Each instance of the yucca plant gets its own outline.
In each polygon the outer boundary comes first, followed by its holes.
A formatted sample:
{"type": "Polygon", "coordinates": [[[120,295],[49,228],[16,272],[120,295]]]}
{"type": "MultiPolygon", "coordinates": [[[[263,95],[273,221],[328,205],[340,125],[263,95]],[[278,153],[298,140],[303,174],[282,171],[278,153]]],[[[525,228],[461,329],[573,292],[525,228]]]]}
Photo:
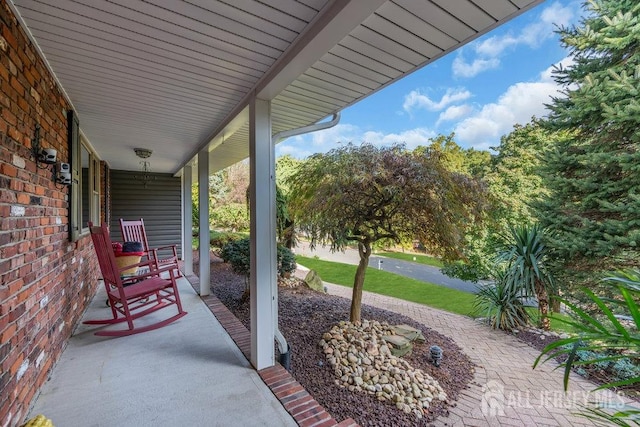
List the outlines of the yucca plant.
{"type": "Polygon", "coordinates": [[[494,283],[487,284],[480,286],[475,298],[474,305],[477,314],[488,318],[492,328],[510,331],[527,325],[530,319],[528,313],[523,305],[522,298],[514,288],[507,283],[508,278],[506,271],[498,269],[495,274],[495,278],[494,283]]]}
{"type": "MultiPolygon", "coordinates": [[[[557,341],[547,346],[536,360],[533,367],[559,356],[566,356],[566,361],[560,365],[564,367],[564,389],[568,388],[569,375],[573,366],[594,364],[599,362],[623,359],[637,359],[640,355],[640,310],[638,306],[638,300],[640,296],[640,270],[619,272],[603,280],[614,288],[619,298],[613,299],[600,297],[588,289],[582,288],[588,299],[600,310],[600,316],[592,316],[570,301],[562,300],[574,315],[576,321],[565,321],[579,331],[577,335],[557,341]],[[576,354],[578,350],[592,350],[598,355],[590,359],[577,361],[576,354]],[[631,326],[625,327],[614,313],[623,313],[629,317],[631,326]]],[[[603,405],[587,408],[583,415],[589,418],[604,420],[623,426],[640,425],[640,408],[628,405],[613,411],[603,405]]],[[[596,389],[604,389],[640,383],[640,375],[625,380],[615,381],[604,384],[596,389]]]]}
{"type": "Polygon", "coordinates": [[[543,229],[537,224],[511,227],[508,235],[498,253],[498,261],[506,264],[506,286],[511,288],[517,295],[536,297],[540,316],[540,327],[546,331],[550,330],[549,310],[550,302],[549,295],[554,283],[553,277],[545,267],[549,252],[543,241],[543,229]]]}

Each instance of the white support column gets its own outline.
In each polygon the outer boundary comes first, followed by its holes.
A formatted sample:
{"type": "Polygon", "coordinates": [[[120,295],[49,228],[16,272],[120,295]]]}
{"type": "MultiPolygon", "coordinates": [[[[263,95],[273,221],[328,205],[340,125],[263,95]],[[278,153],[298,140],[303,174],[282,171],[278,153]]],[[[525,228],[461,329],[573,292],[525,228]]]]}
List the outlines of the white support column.
{"type": "Polygon", "coordinates": [[[210,295],[210,245],[209,222],[209,153],[206,147],[198,153],[198,180],[199,184],[198,191],[199,221],[199,266],[200,296],[210,295]]]}
{"type": "Polygon", "coordinates": [[[275,189],[275,152],[271,139],[270,102],[253,98],[250,104],[250,210],[251,257],[250,284],[251,345],[251,363],[258,370],[275,365],[274,339],[277,310],[276,230],[275,189]]]}
{"type": "Polygon", "coordinates": [[[193,203],[192,198],[192,165],[187,165],[183,168],[182,175],[182,222],[183,226],[182,235],[182,259],[184,263],[184,273],[187,275],[193,275],[192,230],[193,225],[192,212],[193,203]]]}

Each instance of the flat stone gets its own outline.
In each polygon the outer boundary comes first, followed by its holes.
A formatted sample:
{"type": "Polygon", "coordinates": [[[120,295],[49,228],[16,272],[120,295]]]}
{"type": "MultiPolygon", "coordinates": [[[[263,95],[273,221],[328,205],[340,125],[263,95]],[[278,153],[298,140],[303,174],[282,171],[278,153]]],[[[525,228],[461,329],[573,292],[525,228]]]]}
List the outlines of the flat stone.
{"type": "Polygon", "coordinates": [[[415,341],[423,343],[426,341],[421,331],[417,329],[405,324],[400,325],[396,325],[391,327],[391,328],[396,334],[404,337],[411,341],[415,341]]]}
{"type": "Polygon", "coordinates": [[[393,347],[391,350],[391,354],[396,357],[400,357],[411,354],[413,347],[413,345],[409,343],[410,344],[406,346],[401,348],[397,348],[393,347]]]}
{"type": "MultiPolygon", "coordinates": [[[[386,335],[382,339],[391,345],[391,349],[390,350],[392,356],[401,357],[411,353],[413,346],[410,340],[400,335],[386,335]]],[[[398,362],[392,359],[390,363],[395,366],[398,362]]]]}
{"type": "Polygon", "coordinates": [[[409,346],[411,346],[411,341],[405,337],[401,335],[386,335],[382,337],[384,341],[390,344],[395,348],[403,348],[409,346]]]}

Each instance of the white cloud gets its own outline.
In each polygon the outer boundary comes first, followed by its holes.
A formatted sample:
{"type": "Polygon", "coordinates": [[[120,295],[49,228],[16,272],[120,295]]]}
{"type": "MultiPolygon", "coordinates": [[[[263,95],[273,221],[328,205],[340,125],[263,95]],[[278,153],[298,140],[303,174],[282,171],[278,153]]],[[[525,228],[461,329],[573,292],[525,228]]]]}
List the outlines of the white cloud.
{"type": "Polygon", "coordinates": [[[452,65],[453,76],[468,78],[473,77],[487,70],[498,68],[500,64],[500,57],[506,50],[515,48],[520,45],[525,45],[533,49],[538,48],[542,42],[552,37],[556,25],[568,25],[574,19],[575,13],[571,8],[555,2],[543,9],[538,20],[525,26],[517,33],[509,33],[492,36],[469,46],[476,56],[468,62],[462,53],[464,49],[460,49],[452,65]]]}
{"type": "Polygon", "coordinates": [[[417,128],[397,133],[387,134],[375,131],[364,131],[356,126],[341,123],[333,128],[291,138],[282,142],[276,146],[276,157],[288,154],[296,158],[305,158],[315,153],[323,153],[347,143],[351,142],[355,144],[368,143],[379,146],[386,146],[398,143],[404,143],[410,150],[420,145],[428,145],[429,139],[437,136],[434,131],[423,128],[417,128]]]}
{"type": "Polygon", "coordinates": [[[560,3],[556,2],[544,9],[541,14],[541,20],[546,23],[550,23],[551,25],[566,26],[572,24],[575,19],[577,15],[576,11],[570,7],[563,7],[560,3]]]}
{"type": "MultiPolygon", "coordinates": [[[[541,72],[538,82],[519,82],[509,87],[505,93],[500,96],[497,102],[485,105],[477,114],[464,120],[457,125],[455,129],[457,140],[464,146],[471,146],[478,149],[485,149],[490,146],[498,145],[500,136],[510,133],[515,124],[527,124],[533,116],[544,117],[548,112],[544,104],[551,103],[551,96],[559,96],[559,88],[551,77],[551,67],[541,72]]],[[[562,61],[565,66],[570,60],[566,59],[562,61]]]]}
{"type": "Polygon", "coordinates": [[[473,111],[473,107],[467,104],[461,105],[448,107],[445,111],[440,114],[438,119],[435,126],[438,126],[441,122],[448,121],[452,121],[460,119],[468,115],[473,111]]]}
{"type": "Polygon", "coordinates": [[[426,95],[415,89],[405,96],[403,107],[404,110],[410,113],[415,109],[425,109],[429,111],[440,111],[450,104],[466,100],[472,96],[471,92],[463,88],[449,88],[439,101],[434,101],[426,95]]]}
{"type": "Polygon", "coordinates": [[[285,155],[289,155],[295,158],[301,159],[309,156],[314,153],[306,148],[308,147],[283,142],[276,145],[275,149],[276,153],[276,157],[284,156],[285,155]]]}
{"type": "Polygon", "coordinates": [[[311,133],[300,135],[287,139],[276,145],[276,156],[288,154],[296,158],[305,158],[317,152],[326,152],[336,147],[341,143],[345,143],[357,140],[361,132],[357,126],[346,124],[339,124],[331,128],[311,133]]]}
{"type": "MultiPolygon", "coordinates": [[[[532,116],[543,117],[548,113],[544,104],[551,103],[551,96],[560,96],[559,88],[552,77],[552,66],[540,72],[537,82],[520,82],[512,85],[499,97],[497,101],[475,109],[470,104],[450,105],[440,114],[436,126],[442,122],[453,122],[463,119],[452,129],[456,135],[456,141],[464,147],[473,147],[480,150],[486,150],[499,144],[500,137],[511,132],[515,123],[526,124],[531,120],[532,116]]],[[[276,156],[288,154],[298,158],[305,158],[315,153],[323,153],[346,143],[360,144],[365,142],[380,146],[401,143],[412,149],[420,145],[429,145],[429,139],[437,136],[437,132],[424,126],[397,133],[386,133],[362,129],[357,126],[349,124],[339,124],[333,128],[290,138],[277,145],[276,156]]],[[[438,101],[426,101],[427,97],[414,90],[410,95],[416,100],[413,105],[437,105],[441,108],[458,100],[464,100],[471,96],[467,90],[450,90],[438,101]]],[[[573,65],[573,60],[569,56],[557,64],[565,68],[573,65]]]]}
{"type": "Polygon", "coordinates": [[[499,60],[495,58],[484,59],[478,58],[469,63],[467,63],[462,55],[462,49],[460,49],[458,55],[454,60],[452,64],[452,70],[455,77],[461,77],[470,78],[484,71],[497,68],[500,64],[499,60]]]}
{"type": "Polygon", "coordinates": [[[398,143],[406,144],[407,148],[412,149],[420,145],[429,145],[429,138],[433,138],[437,135],[434,131],[424,128],[414,128],[398,134],[394,133],[390,134],[386,134],[379,132],[368,131],[363,134],[361,141],[373,144],[379,146],[386,146],[398,143]]]}
{"type": "MultiPolygon", "coordinates": [[[[540,73],[540,81],[553,82],[553,74],[554,66],[549,67],[540,73]]],[[[560,66],[565,69],[574,65],[576,63],[572,57],[566,57],[555,64],[556,67],[560,66]]]]}
{"type": "Polygon", "coordinates": [[[510,34],[506,34],[501,36],[492,36],[478,43],[474,46],[474,50],[477,54],[485,57],[494,58],[498,57],[503,51],[512,46],[519,44],[522,41],[510,34]]]}

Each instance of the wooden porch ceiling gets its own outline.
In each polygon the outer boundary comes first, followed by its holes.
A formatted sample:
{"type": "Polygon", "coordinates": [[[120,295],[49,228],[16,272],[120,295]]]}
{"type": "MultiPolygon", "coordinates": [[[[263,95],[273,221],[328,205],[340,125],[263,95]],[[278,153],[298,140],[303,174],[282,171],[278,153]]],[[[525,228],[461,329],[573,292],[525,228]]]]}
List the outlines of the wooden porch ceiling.
{"type": "Polygon", "coordinates": [[[81,128],[100,157],[114,169],[137,170],[140,164],[133,147],[152,148],[151,167],[154,172],[177,173],[203,147],[210,146],[210,166],[215,171],[248,157],[247,101],[253,92],[272,101],[272,122],[274,133],[311,124],[360,100],[542,2],[538,0],[187,0],[9,0],[45,57],[78,113],[81,128]]]}

